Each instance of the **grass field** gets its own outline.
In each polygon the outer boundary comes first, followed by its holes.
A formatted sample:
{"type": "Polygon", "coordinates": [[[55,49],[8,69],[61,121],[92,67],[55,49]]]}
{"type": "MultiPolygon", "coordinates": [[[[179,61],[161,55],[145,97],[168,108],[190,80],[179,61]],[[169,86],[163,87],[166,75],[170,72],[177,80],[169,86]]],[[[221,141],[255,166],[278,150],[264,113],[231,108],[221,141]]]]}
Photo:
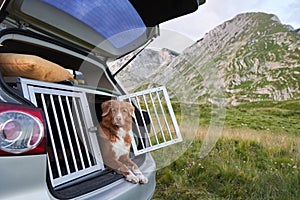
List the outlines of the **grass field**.
{"type": "Polygon", "coordinates": [[[157,183],[156,192],[153,199],[157,200],[164,199],[180,200],[199,199],[251,199],[255,200],[260,199],[296,200],[300,199],[300,103],[298,99],[293,101],[277,102],[267,102],[249,103],[235,107],[227,108],[225,124],[222,135],[208,156],[199,159],[199,151],[208,128],[210,114],[209,105],[202,105],[199,111],[204,111],[207,113],[201,113],[200,124],[197,135],[186,152],[177,159],[172,162],[167,166],[157,171],[157,183]]]}

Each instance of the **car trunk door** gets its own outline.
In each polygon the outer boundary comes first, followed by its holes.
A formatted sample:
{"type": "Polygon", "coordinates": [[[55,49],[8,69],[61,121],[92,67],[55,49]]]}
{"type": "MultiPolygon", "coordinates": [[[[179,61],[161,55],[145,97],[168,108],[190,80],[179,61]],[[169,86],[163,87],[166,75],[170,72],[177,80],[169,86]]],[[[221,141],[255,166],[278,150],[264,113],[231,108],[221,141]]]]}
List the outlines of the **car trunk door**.
{"type": "Polygon", "coordinates": [[[86,49],[90,52],[92,51],[106,58],[114,59],[124,55],[142,46],[154,37],[159,36],[158,24],[163,22],[195,11],[198,7],[198,5],[204,3],[203,0],[171,0],[159,1],[117,0],[112,1],[104,0],[96,0],[92,1],[72,0],[65,1],[57,0],[0,0],[1,12],[1,19],[6,18],[17,23],[20,27],[24,28],[21,24],[26,25],[28,29],[35,30],[73,43],[86,49]]]}

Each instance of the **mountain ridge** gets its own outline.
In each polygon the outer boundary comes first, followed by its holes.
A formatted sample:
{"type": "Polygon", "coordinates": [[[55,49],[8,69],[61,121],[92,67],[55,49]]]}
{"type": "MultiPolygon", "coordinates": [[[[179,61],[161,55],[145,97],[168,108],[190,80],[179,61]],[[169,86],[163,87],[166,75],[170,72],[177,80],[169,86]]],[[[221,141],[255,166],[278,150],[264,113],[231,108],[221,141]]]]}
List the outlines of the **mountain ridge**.
{"type": "MultiPolygon", "coordinates": [[[[206,34],[192,45],[184,50],[181,54],[173,57],[164,63],[162,62],[154,67],[151,73],[147,72],[148,76],[134,83],[135,87],[129,88],[132,90],[139,90],[153,87],[156,85],[165,85],[175,92],[180,93],[190,101],[213,102],[213,98],[222,95],[226,100],[227,104],[232,105],[237,105],[244,102],[248,102],[264,100],[284,100],[300,98],[300,36],[297,30],[292,29],[290,26],[282,24],[276,15],[263,13],[242,13],[227,21],[217,26],[206,34]]],[[[130,74],[130,69],[124,74],[130,74]]],[[[128,81],[128,77],[122,77],[128,81]]],[[[142,65],[138,65],[143,69],[142,65]]]]}

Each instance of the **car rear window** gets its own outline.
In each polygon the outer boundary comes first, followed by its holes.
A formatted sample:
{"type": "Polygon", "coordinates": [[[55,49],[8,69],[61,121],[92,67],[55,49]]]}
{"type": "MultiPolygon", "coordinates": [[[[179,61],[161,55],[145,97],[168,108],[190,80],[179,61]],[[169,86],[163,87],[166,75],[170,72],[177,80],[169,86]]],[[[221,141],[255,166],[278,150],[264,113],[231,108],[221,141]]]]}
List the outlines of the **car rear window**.
{"type": "Polygon", "coordinates": [[[87,25],[103,36],[106,39],[116,48],[121,48],[129,44],[136,39],[144,34],[146,30],[146,26],[141,18],[129,1],[125,0],[96,0],[90,1],[74,0],[70,1],[52,0],[40,0],[68,14],[87,25]]]}

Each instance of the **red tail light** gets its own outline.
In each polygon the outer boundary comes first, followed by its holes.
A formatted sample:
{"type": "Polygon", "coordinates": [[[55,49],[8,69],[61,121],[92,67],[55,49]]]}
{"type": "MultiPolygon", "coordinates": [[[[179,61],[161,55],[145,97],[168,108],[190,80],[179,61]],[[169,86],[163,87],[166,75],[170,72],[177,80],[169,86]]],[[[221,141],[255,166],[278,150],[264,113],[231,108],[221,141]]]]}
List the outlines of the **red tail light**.
{"type": "Polygon", "coordinates": [[[46,152],[45,141],[45,129],[43,115],[41,109],[29,107],[21,105],[10,104],[6,103],[0,103],[0,155],[4,155],[37,154],[42,154],[46,152]]]}

